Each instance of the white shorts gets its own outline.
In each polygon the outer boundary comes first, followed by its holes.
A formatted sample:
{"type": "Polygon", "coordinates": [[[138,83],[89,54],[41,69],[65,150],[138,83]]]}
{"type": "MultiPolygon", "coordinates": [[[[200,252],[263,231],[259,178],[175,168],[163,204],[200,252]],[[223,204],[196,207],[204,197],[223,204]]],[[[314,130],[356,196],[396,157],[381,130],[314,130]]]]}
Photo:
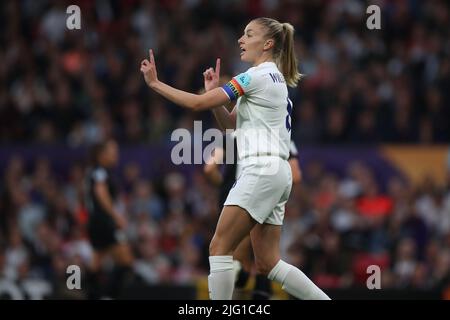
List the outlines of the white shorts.
{"type": "Polygon", "coordinates": [[[236,205],[246,210],[254,220],[261,224],[265,223],[276,225],[282,225],[285,211],[285,205],[290,195],[292,184],[292,175],[290,166],[288,161],[276,156],[259,156],[244,159],[242,163],[242,170],[234,185],[230,191],[224,205],[236,205]]]}

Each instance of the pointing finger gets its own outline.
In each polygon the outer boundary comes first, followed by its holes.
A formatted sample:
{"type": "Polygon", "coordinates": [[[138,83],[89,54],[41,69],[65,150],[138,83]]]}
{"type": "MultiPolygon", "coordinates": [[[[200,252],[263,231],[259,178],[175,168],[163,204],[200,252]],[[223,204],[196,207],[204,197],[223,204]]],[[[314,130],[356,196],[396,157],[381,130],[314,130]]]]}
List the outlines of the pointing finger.
{"type": "Polygon", "coordinates": [[[220,66],[221,62],[220,58],[217,58],[216,62],[216,66],[215,71],[217,75],[220,75],[220,66]]]}
{"type": "Polygon", "coordinates": [[[153,52],[153,50],[151,49],[149,50],[150,56],[150,63],[153,64],[155,63],[153,52]]]}

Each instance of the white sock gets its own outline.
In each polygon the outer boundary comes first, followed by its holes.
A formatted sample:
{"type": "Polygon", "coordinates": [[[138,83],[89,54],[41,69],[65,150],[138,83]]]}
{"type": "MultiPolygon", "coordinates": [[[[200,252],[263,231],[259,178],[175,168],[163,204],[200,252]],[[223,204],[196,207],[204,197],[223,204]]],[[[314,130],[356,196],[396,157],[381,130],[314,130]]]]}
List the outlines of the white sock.
{"type": "Polygon", "coordinates": [[[271,271],[268,276],[269,279],[276,281],[282,284],[282,289],[298,299],[307,300],[330,300],[330,298],[307,277],[302,271],[295,267],[281,260],[280,260],[271,271]]]}
{"type": "Polygon", "coordinates": [[[240,272],[242,268],[242,264],[237,260],[233,260],[233,266],[235,281],[236,282],[238,278],[240,272]]]}
{"type": "Polygon", "coordinates": [[[210,268],[210,274],[208,277],[208,283],[210,299],[213,300],[231,300],[233,292],[235,279],[235,274],[233,268],[233,256],[209,256],[210,268]]]}

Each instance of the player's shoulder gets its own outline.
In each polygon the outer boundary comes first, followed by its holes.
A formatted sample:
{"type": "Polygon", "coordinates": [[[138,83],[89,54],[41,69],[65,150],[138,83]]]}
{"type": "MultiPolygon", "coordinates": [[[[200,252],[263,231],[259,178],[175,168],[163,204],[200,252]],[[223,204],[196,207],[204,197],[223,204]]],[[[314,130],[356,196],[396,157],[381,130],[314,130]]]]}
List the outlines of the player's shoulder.
{"type": "Polygon", "coordinates": [[[270,62],[260,63],[258,66],[251,67],[244,72],[237,75],[235,78],[237,81],[243,88],[248,87],[265,79],[269,77],[270,73],[277,72],[278,70],[275,64],[270,62]]]}
{"type": "Polygon", "coordinates": [[[290,151],[290,155],[295,157],[298,156],[298,150],[296,145],[294,141],[291,138],[290,142],[290,146],[289,151],[290,151]]]}
{"type": "Polygon", "coordinates": [[[93,180],[97,182],[101,182],[105,181],[108,177],[108,172],[105,167],[97,166],[91,169],[90,175],[93,180]]]}
{"type": "Polygon", "coordinates": [[[274,62],[264,62],[256,66],[254,66],[248,69],[245,73],[252,75],[264,75],[271,72],[279,72],[278,68],[274,62]]]}

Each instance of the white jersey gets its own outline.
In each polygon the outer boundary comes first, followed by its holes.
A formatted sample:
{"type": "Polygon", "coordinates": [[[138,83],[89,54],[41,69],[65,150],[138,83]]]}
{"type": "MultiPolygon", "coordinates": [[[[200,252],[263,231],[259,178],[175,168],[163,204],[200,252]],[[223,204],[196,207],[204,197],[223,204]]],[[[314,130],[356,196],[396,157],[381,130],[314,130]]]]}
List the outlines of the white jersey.
{"type": "Polygon", "coordinates": [[[237,111],[236,138],[239,160],[253,156],[260,156],[271,155],[278,156],[284,159],[288,159],[290,150],[291,128],[291,121],[292,103],[289,99],[286,83],[282,74],[278,69],[275,63],[271,62],[264,62],[235,77],[222,88],[231,100],[238,100],[236,105],[237,111]]]}

